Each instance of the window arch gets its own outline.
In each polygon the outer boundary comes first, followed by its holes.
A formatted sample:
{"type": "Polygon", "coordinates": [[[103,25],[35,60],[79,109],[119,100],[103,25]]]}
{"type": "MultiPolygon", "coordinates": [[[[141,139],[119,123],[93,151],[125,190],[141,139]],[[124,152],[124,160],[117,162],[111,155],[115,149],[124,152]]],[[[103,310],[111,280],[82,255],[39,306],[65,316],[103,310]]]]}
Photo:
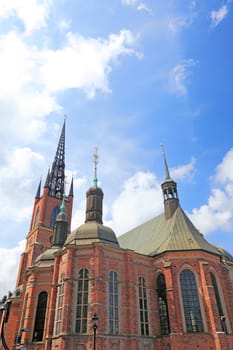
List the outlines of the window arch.
{"type": "Polygon", "coordinates": [[[219,292],[216,278],[214,274],[210,272],[211,280],[213,286],[215,297],[216,302],[218,311],[219,317],[221,323],[222,331],[226,333],[227,333],[226,325],[225,320],[224,314],[223,310],[220,296],[219,292]]]}
{"type": "Polygon", "coordinates": [[[180,277],[180,283],[182,295],[184,314],[187,332],[191,333],[194,332],[203,332],[203,325],[200,306],[198,293],[195,276],[193,272],[188,269],[186,269],[181,272],[180,277]]]}
{"type": "Polygon", "coordinates": [[[57,205],[55,208],[54,206],[52,213],[50,222],[50,226],[53,230],[57,216],[60,211],[60,209],[57,205]]]}
{"type": "Polygon", "coordinates": [[[43,336],[45,320],[47,304],[47,300],[48,296],[47,292],[41,292],[38,297],[37,309],[36,314],[34,330],[33,335],[33,339],[32,339],[34,342],[41,341],[43,340],[43,336]]]}
{"type": "Polygon", "coordinates": [[[145,335],[148,336],[149,334],[149,328],[148,311],[147,294],[146,290],[145,281],[144,277],[139,277],[139,305],[140,319],[140,323],[141,335],[145,335]]]}
{"type": "Polygon", "coordinates": [[[160,323],[160,331],[161,335],[165,335],[170,333],[170,325],[169,318],[167,301],[166,286],[165,278],[163,274],[161,273],[157,278],[157,293],[158,307],[160,323]]]}
{"type": "Polygon", "coordinates": [[[113,334],[118,334],[119,332],[119,312],[118,293],[118,276],[116,272],[112,270],[109,274],[109,332],[113,334]]]}
{"type": "Polygon", "coordinates": [[[76,317],[76,332],[79,333],[86,333],[87,331],[87,326],[88,306],[88,290],[89,274],[88,269],[84,268],[79,271],[78,284],[77,298],[76,317]]]}

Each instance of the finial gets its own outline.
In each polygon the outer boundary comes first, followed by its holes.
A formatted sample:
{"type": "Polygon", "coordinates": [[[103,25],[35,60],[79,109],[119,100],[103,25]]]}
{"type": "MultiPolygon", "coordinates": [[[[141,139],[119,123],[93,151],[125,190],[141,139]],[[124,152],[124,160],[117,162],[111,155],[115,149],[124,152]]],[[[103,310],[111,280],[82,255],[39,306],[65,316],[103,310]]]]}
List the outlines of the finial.
{"type": "Polygon", "coordinates": [[[66,121],[67,117],[66,113],[65,115],[64,113],[64,121],[66,121]]]}
{"type": "Polygon", "coordinates": [[[166,159],[165,153],[164,144],[161,144],[162,151],[164,162],[165,176],[165,180],[171,180],[169,172],[169,170],[166,159]]]}
{"type": "Polygon", "coordinates": [[[95,153],[93,154],[94,168],[94,178],[93,183],[94,181],[94,186],[97,187],[97,181],[98,183],[97,176],[97,168],[98,160],[99,156],[97,152],[98,152],[98,148],[96,146],[95,149],[95,153]]]}

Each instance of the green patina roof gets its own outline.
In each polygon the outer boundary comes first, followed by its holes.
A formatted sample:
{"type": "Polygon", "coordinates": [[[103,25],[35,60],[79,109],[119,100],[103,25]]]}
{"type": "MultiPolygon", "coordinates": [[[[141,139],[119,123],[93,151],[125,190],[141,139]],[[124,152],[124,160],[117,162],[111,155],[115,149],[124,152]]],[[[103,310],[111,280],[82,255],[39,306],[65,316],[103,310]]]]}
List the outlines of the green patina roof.
{"type": "Polygon", "coordinates": [[[114,246],[119,247],[119,244],[115,234],[113,230],[110,228],[99,223],[95,221],[91,221],[93,222],[88,222],[80,226],[75,230],[69,234],[66,240],[65,245],[70,244],[80,245],[85,244],[91,244],[96,242],[100,242],[108,244],[114,246]]]}
{"type": "Polygon", "coordinates": [[[119,243],[122,248],[131,249],[141,254],[153,256],[168,251],[203,250],[220,256],[225,255],[215,246],[209,243],[195,227],[187,216],[179,206],[172,217],[167,220],[163,214],[156,217],[128,232],[118,238],[119,243]]]}

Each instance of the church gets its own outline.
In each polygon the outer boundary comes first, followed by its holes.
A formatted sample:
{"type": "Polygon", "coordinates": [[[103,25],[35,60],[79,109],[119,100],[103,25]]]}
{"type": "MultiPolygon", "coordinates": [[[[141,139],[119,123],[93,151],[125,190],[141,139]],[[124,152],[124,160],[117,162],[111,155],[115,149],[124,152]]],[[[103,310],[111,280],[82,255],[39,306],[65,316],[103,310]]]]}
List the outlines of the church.
{"type": "Polygon", "coordinates": [[[176,182],[171,179],[164,151],[163,156],[165,176],[161,185],[164,201],[164,212],[117,238],[112,229],[104,225],[102,219],[103,191],[98,185],[96,167],[93,184],[86,192],[86,222],[71,232],[72,209],[74,197],[72,181],[68,193],[64,194],[65,168],[65,123],[64,121],[54,160],[43,187],[40,183],[36,192],[29,231],[26,236],[26,247],[21,256],[15,290],[1,300],[0,307],[1,336],[0,349],[57,350],[227,350],[233,349],[233,258],[227,251],[208,242],[192,223],[180,206],[176,182]]]}

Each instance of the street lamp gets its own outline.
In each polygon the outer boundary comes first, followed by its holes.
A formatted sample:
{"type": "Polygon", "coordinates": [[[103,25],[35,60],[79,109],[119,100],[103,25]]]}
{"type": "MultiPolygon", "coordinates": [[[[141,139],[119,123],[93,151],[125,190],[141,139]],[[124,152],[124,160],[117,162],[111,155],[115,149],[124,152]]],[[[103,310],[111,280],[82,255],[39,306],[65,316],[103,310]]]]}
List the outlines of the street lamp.
{"type": "Polygon", "coordinates": [[[95,313],[92,319],[93,325],[93,335],[94,345],[93,349],[96,350],[96,331],[98,327],[98,321],[99,319],[96,313],[95,313]]]}
{"type": "Polygon", "coordinates": [[[10,310],[11,305],[11,301],[5,301],[5,304],[2,304],[0,308],[0,310],[4,311],[4,313],[1,328],[0,338],[2,342],[2,344],[5,350],[10,350],[7,345],[6,342],[5,338],[4,329],[5,323],[9,322],[8,321],[10,310]]]}

